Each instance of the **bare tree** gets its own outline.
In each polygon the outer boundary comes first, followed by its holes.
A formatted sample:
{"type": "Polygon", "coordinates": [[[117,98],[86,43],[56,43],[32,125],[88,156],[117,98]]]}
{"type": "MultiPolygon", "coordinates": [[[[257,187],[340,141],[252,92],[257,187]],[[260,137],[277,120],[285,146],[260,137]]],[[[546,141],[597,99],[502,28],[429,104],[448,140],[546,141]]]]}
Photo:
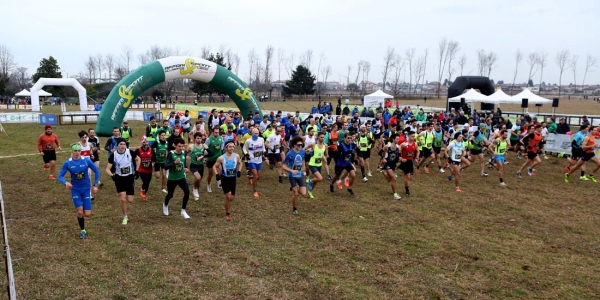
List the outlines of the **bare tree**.
{"type": "MultiPolygon", "coordinates": [[[[561,93],[562,77],[563,73],[566,67],[566,65],[569,59],[570,54],[569,50],[564,50],[560,51],[557,55],[555,61],[557,65],[559,68],[559,98],[561,93]]],[[[541,88],[541,78],[540,80],[540,90],[541,88]]],[[[540,59],[537,60],[540,61],[540,59]]]]}
{"type": "Polygon", "coordinates": [[[538,56],[538,64],[540,67],[540,86],[538,94],[541,94],[542,88],[543,71],[544,69],[547,65],[547,53],[541,52],[538,56]]]}
{"type": "Polygon", "coordinates": [[[237,74],[239,76],[238,70],[239,72],[240,59],[239,55],[236,53],[234,53],[232,59],[233,60],[232,65],[232,69],[234,70],[234,74],[237,74]]]}
{"type": "Polygon", "coordinates": [[[582,82],[582,87],[585,83],[586,77],[588,72],[590,68],[592,68],[596,65],[597,61],[596,60],[592,55],[588,54],[587,53],[585,65],[584,74],[582,82]]]}
{"type": "Polygon", "coordinates": [[[575,90],[574,92],[576,95],[577,91],[576,77],[577,71],[577,65],[579,56],[577,55],[573,55],[569,63],[569,66],[573,72],[574,82],[574,86],[575,90]]]}
{"type": "Polygon", "coordinates": [[[395,55],[393,64],[394,70],[393,92],[394,96],[398,95],[401,89],[400,79],[401,73],[402,75],[402,70],[404,67],[405,63],[403,59],[400,55],[395,55]]]}
{"type": "Polygon", "coordinates": [[[317,80],[317,84],[319,81],[319,76],[321,73],[321,67],[326,61],[326,57],[324,53],[325,52],[321,52],[319,59],[318,67],[317,70],[316,78],[317,80]]]}
{"type": "Polygon", "coordinates": [[[357,73],[354,84],[358,85],[358,80],[360,76],[361,70],[362,72],[365,61],[364,60],[360,60],[357,64],[357,73]]]}
{"type": "Polygon", "coordinates": [[[444,71],[448,58],[447,49],[448,51],[448,42],[446,38],[447,37],[443,37],[438,43],[438,85],[436,89],[437,94],[439,99],[439,94],[441,89],[441,85],[442,75],[444,71]]]}
{"type": "Polygon", "coordinates": [[[450,41],[448,44],[447,53],[446,51],[448,58],[448,82],[450,83],[452,80],[452,74],[454,71],[452,64],[452,63],[455,58],[457,54],[459,49],[460,49],[459,44],[457,41],[450,41]]]}
{"type": "Polygon", "coordinates": [[[516,79],[518,72],[519,65],[521,62],[523,58],[523,55],[519,48],[516,52],[515,55],[515,68],[514,72],[513,81],[510,90],[510,94],[512,95],[513,88],[515,84],[516,79]]]}
{"type": "Polygon", "coordinates": [[[16,65],[14,61],[14,57],[7,46],[3,45],[0,45],[0,80],[4,80],[8,79],[10,75],[9,75],[13,70],[16,65]]]}
{"type": "Polygon", "coordinates": [[[249,84],[252,85],[253,75],[253,70],[257,57],[256,52],[254,48],[253,48],[249,51],[248,55],[249,71],[249,84]]]}
{"type": "Polygon", "coordinates": [[[279,48],[278,51],[278,81],[281,82],[281,73],[282,65],[285,61],[285,50],[281,48],[279,48]]]}
{"type": "Polygon", "coordinates": [[[529,82],[532,81],[533,76],[537,73],[538,69],[538,54],[534,52],[530,52],[527,59],[527,63],[529,66],[529,72],[527,85],[529,85],[529,82]]]}
{"type": "Polygon", "coordinates": [[[405,51],[406,59],[408,64],[409,70],[409,97],[411,93],[412,84],[413,64],[414,59],[415,55],[415,48],[410,48],[405,51]]]}
{"type": "Polygon", "coordinates": [[[271,67],[273,60],[274,48],[272,45],[268,45],[266,49],[265,50],[265,68],[264,75],[265,87],[267,91],[270,90],[270,86],[272,77],[271,71],[272,65],[271,67]]]}
{"type": "Polygon", "coordinates": [[[365,91],[366,93],[366,89],[368,82],[368,76],[371,69],[371,65],[370,62],[366,61],[365,61],[363,65],[363,95],[365,91]]]}
{"type": "Polygon", "coordinates": [[[288,79],[291,79],[291,74],[295,69],[296,68],[295,61],[295,56],[293,51],[288,57],[286,61],[287,64],[286,68],[288,75],[288,79]]]}
{"type": "Polygon", "coordinates": [[[140,64],[140,65],[144,65],[148,63],[149,61],[149,57],[148,59],[147,53],[139,53],[138,56],[138,60],[140,64]]]}
{"type": "Polygon", "coordinates": [[[128,74],[127,68],[125,64],[120,64],[115,68],[114,73],[116,81],[118,81],[120,80],[128,74]]]}
{"type": "Polygon", "coordinates": [[[424,50],[423,61],[423,67],[421,71],[422,72],[421,85],[421,95],[423,91],[424,82],[425,82],[426,69],[428,57],[428,49],[426,49],[424,50]]]}
{"type": "Polygon", "coordinates": [[[327,84],[327,80],[329,76],[331,73],[332,69],[330,65],[327,65],[323,70],[322,74],[323,76],[323,86],[326,92],[327,87],[326,84],[327,84]]]}
{"type": "Polygon", "coordinates": [[[463,75],[463,71],[467,61],[467,57],[466,54],[463,54],[459,60],[458,65],[459,63],[460,69],[460,73],[462,77],[463,75]]]}
{"type": "Polygon", "coordinates": [[[211,51],[211,46],[209,45],[203,45],[201,49],[201,53],[200,54],[201,58],[206,59],[210,57],[211,51]]]}
{"type": "Polygon", "coordinates": [[[87,73],[89,74],[89,80],[88,84],[93,84],[91,83],[95,82],[96,69],[95,62],[96,64],[94,57],[90,55],[85,65],[87,73]]]}
{"type": "Polygon", "coordinates": [[[104,68],[104,62],[103,55],[101,54],[97,54],[95,58],[95,66],[97,70],[98,74],[98,79],[102,79],[102,71],[104,68]]]}
{"type": "Polygon", "coordinates": [[[352,68],[352,66],[350,65],[348,65],[347,70],[348,72],[347,73],[346,80],[347,78],[346,85],[347,87],[350,83],[350,76],[349,78],[352,68]]]}
{"type": "Polygon", "coordinates": [[[104,62],[105,68],[108,72],[108,76],[109,82],[113,75],[113,71],[115,66],[115,58],[113,54],[107,54],[105,57],[104,62]]]}
{"type": "Polygon", "coordinates": [[[494,65],[498,59],[497,55],[492,51],[490,51],[487,56],[487,65],[486,63],[487,71],[487,77],[489,78],[491,74],[492,68],[493,70],[494,65]]]}
{"type": "Polygon", "coordinates": [[[487,55],[485,50],[480,48],[477,52],[477,67],[478,73],[476,73],[480,76],[484,76],[485,74],[485,70],[487,69],[488,61],[488,55],[487,55]]]}
{"type": "Polygon", "coordinates": [[[385,91],[387,80],[388,74],[390,73],[394,66],[394,60],[396,56],[395,54],[395,50],[392,46],[388,46],[387,52],[384,56],[384,64],[382,72],[383,80],[383,91],[385,91]]]}
{"type": "Polygon", "coordinates": [[[129,46],[125,45],[123,45],[121,50],[122,52],[120,58],[122,63],[125,68],[125,69],[128,74],[131,70],[131,63],[133,59],[133,51],[129,46]]]}
{"type": "MultiPolygon", "coordinates": [[[[415,78],[415,91],[417,89],[422,77],[424,70],[423,72],[425,65],[425,60],[423,56],[419,57],[418,57],[414,66],[412,69],[413,73],[413,77],[415,78]]],[[[422,88],[418,91],[422,91],[422,88]]]]}
{"type": "Polygon", "coordinates": [[[300,56],[300,64],[307,68],[310,72],[312,63],[313,53],[312,49],[307,49],[305,53],[300,56]]]}

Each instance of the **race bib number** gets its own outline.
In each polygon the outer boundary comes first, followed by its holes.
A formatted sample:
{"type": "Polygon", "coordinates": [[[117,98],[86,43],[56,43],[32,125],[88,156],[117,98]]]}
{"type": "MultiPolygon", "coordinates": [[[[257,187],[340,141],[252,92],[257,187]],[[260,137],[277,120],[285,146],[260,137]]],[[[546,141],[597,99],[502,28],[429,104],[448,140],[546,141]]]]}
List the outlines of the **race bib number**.
{"type": "Polygon", "coordinates": [[[506,149],[499,149],[498,152],[500,154],[504,154],[506,149]]]}
{"type": "Polygon", "coordinates": [[[395,154],[391,154],[389,157],[390,162],[391,161],[395,161],[397,157],[396,156],[395,154]]]}
{"type": "Polygon", "coordinates": [[[235,175],[234,170],[227,170],[226,173],[228,176],[232,176],[235,175]]]}
{"type": "Polygon", "coordinates": [[[343,160],[346,161],[350,161],[350,158],[347,157],[343,160]]]}
{"type": "Polygon", "coordinates": [[[53,144],[46,144],[46,149],[50,149],[50,151],[53,147],[53,144]]]}
{"type": "Polygon", "coordinates": [[[255,151],[254,153],[254,157],[257,158],[257,157],[261,157],[263,153],[262,151],[255,151]]]}
{"type": "Polygon", "coordinates": [[[322,163],[322,158],[316,158],[315,161],[316,164],[318,164],[322,163]]]}
{"type": "Polygon", "coordinates": [[[131,168],[130,167],[126,167],[124,168],[120,168],[121,175],[122,174],[127,174],[131,172],[131,168]]]}
{"type": "Polygon", "coordinates": [[[78,173],[73,173],[74,178],[78,180],[81,180],[85,178],[85,173],[83,172],[76,172],[78,173]]]}
{"type": "Polygon", "coordinates": [[[455,160],[460,160],[462,156],[462,154],[458,153],[460,154],[455,154],[454,157],[455,160]]]}
{"type": "Polygon", "coordinates": [[[280,145],[274,145],[274,150],[278,150],[280,147],[280,145]]]}
{"type": "Polygon", "coordinates": [[[428,148],[430,148],[432,145],[432,143],[427,143],[426,146],[428,148]]]}
{"type": "Polygon", "coordinates": [[[367,147],[367,144],[365,143],[360,143],[360,145],[362,148],[367,147]]]}
{"type": "Polygon", "coordinates": [[[177,164],[179,165],[176,165],[175,170],[177,172],[181,172],[183,170],[183,166],[181,164],[177,164]]]}
{"type": "Polygon", "coordinates": [[[408,154],[407,152],[407,157],[413,157],[414,153],[413,155],[413,152],[409,152],[408,154]]]}
{"type": "Polygon", "coordinates": [[[219,150],[221,146],[219,145],[217,145],[216,144],[215,149],[219,150]]]}
{"type": "Polygon", "coordinates": [[[159,152],[159,157],[161,158],[165,158],[166,157],[166,153],[165,152],[161,152],[160,154],[159,152]]]}
{"type": "Polygon", "coordinates": [[[302,166],[298,165],[295,165],[293,169],[295,170],[299,170],[298,171],[302,169],[302,166]]]}
{"type": "Polygon", "coordinates": [[[142,167],[145,168],[150,168],[151,164],[151,162],[149,161],[143,161],[142,163],[142,167]]]}

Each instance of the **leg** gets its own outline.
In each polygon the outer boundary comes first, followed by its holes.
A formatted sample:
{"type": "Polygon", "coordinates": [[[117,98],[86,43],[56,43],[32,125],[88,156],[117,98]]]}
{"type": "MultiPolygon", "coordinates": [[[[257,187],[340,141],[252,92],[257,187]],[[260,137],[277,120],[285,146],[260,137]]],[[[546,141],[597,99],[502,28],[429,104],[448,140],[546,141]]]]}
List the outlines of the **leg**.
{"type": "Polygon", "coordinates": [[[124,217],[127,216],[127,199],[126,192],[124,191],[119,193],[118,194],[120,203],[120,207],[122,211],[122,213],[124,217]]]}
{"type": "Polygon", "coordinates": [[[182,209],[184,210],[186,209],[189,198],[190,193],[188,184],[186,178],[183,178],[175,182],[181,188],[184,193],[183,199],[182,202],[182,209]]]}
{"type": "Polygon", "coordinates": [[[313,190],[316,187],[317,183],[322,181],[323,179],[323,178],[320,172],[315,172],[314,175],[313,179],[311,179],[313,186],[313,190]]]}

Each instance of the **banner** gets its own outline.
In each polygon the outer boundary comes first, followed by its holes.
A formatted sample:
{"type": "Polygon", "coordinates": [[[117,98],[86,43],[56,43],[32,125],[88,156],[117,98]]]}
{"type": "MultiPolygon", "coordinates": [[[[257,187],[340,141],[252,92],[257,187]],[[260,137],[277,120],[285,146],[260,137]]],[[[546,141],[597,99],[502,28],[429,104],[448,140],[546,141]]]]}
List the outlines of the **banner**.
{"type": "MultiPolygon", "coordinates": [[[[563,153],[563,152],[567,155],[571,156],[571,135],[549,133],[546,139],[545,151],[555,153],[563,153]]],[[[600,157],[600,147],[596,147],[594,150],[597,157],[600,157]]]]}

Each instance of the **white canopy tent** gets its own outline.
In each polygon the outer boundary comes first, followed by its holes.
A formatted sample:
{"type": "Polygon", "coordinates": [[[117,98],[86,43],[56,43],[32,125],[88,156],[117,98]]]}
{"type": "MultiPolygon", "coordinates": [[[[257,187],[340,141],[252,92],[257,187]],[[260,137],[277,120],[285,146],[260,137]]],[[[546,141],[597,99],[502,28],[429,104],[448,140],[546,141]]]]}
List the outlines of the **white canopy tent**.
{"type": "Polygon", "coordinates": [[[488,97],[494,100],[498,102],[496,103],[507,103],[508,101],[512,101],[513,98],[502,91],[502,89],[498,89],[496,92],[488,97]]]}
{"type": "Polygon", "coordinates": [[[552,100],[547,99],[537,95],[532,92],[528,89],[526,87],[523,91],[513,96],[512,97],[511,101],[501,102],[504,103],[521,104],[523,98],[524,99],[528,99],[528,103],[531,104],[548,104],[552,103],[552,100]]]}
{"type": "Polygon", "coordinates": [[[25,89],[23,89],[23,90],[15,94],[15,96],[22,97],[27,97],[31,96],[31,93],[25,89]]]}
{"type": "Polygon", "coordinates": [[[39,92],[39,96],[47,97],[52,96],[52,94],[47,92],[43,90],[40,90],[39,92]]]}
{"type": "Polygon", "coordinates": [[[464,98],[466,103],[467,102],[480,102],[497,104],[498,102],[490,97],[482,94],[473,89],[469,89],[468,91],[461,95],[453,97],[448,99],[449,102],[461,102],[461,99],[464,98]]]}
{"type": "Polygon", "coordinates": [[[364,96],[364,106],[379,106],[379,104],[384,104],[384,100],[387,99],[391,99],[395,98],[391,95],[385,93],[381,90],[377,90],[377,91],[371,94],[367,95],[364,96]]]}

